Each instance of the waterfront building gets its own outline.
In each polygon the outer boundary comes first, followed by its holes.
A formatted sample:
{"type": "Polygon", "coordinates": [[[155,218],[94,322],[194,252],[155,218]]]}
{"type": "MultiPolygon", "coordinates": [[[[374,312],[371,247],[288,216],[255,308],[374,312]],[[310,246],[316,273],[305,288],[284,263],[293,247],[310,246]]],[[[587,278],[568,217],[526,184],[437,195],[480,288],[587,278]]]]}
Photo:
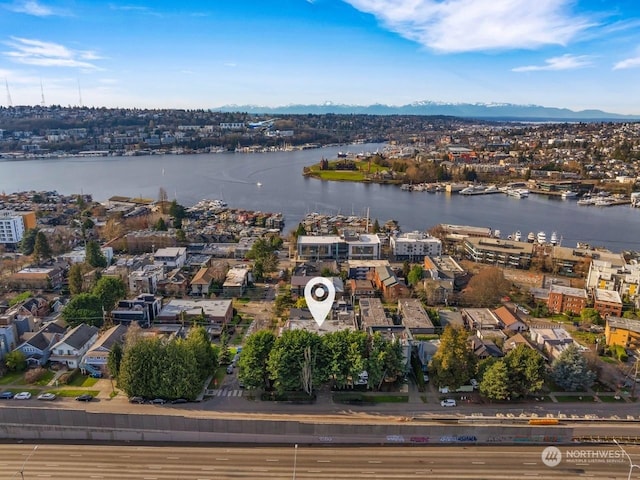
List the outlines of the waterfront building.
{"type": "Polygon", "coordinates": [[[525,269],[529,268],[533,254],[533,244],[492,238],[468,237],[463,242],[465,256],[474,262],[492,264],[507,267],[525,269]]]}
{"type": "Polygon", "coordinates": [[[395,260],[406,260],[413,261],[417,259],[421,259],[426,256],[436,257],[441,255],[442,251],[442,244],[441,240],[430,235],[415,230],[414,232],[406,233],[390,237],[390,243],[395,260]]]}
{"type": "Polygon", "coordinates": [[[380,239],[377,234],[347,234],[343,236],[332,235],[328,236],[302,236],[298,237],[297,246],[298,259],[305,260],[314,260],[316,261],[329,259],[338,261],[349,260],[377,260],[380,256],[380,239]]]}

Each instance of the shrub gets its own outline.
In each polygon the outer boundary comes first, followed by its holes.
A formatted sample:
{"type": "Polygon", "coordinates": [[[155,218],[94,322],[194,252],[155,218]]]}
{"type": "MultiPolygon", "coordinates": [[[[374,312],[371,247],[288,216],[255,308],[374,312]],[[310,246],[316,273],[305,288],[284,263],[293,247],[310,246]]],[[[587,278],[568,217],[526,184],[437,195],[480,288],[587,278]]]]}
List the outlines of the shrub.
{"type": "Polygon", "coordinates": [[[26,372],[24,376],[25,380],[28,384],[33,384],[40,380],[47,372],[46,368],[39,367],[31,369],[26,372]]]}
{"type": "Polygon", "coordinates": [[[72,370],[61,375],[58,380],[61,385],[67,385],[73,381],[76,378],[80,371],[77,367],[76,369],[72,370]]]}

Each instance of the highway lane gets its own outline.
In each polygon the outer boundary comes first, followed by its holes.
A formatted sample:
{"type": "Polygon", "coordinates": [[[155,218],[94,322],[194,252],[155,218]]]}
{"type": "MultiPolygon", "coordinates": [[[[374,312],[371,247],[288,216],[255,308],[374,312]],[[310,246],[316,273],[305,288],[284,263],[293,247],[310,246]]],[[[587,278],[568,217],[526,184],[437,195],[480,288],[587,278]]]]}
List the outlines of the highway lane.
{"type": "MultiPolygon", "coordinates": [[[[629,461],[625,458],[616,458],[617,447],[561,447],[562,460],[555,468],[545,465],[542,460],[542,447],[432,447],[323,447],[291,446],[278,448],[262,447],[241,448],[176,446],[53,445],[41,444],[34,452],[34,445],[24,444],[0,444],[0,479],[20,479],[20,471],[23,466],[24,479],[81,480],[95,479],[144,480],[291,479],[425,479],[512,479],[516,478],[555,479],[591,478],[598,479],[626,479],[629,472],[629,461]],[[600,458],[585,458],[597,456],[594,452],[600,452],[610,460],[600,458]],[[569,449],[573,451],[572,457],[568,458],[569,449]]],[[[627,451],[636,464],[640,464],[640,447],[628,446],[627,451]]],[[[634,469],[631,479],[640,480],[640,469],[634,469]]]]}

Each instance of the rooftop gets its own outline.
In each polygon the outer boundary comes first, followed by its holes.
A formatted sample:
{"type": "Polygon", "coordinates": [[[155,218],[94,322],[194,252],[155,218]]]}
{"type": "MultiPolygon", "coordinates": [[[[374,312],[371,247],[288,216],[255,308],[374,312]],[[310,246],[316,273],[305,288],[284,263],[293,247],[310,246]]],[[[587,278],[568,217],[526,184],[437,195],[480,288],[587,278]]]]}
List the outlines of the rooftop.
{"type": "Polygon", "coordinates": [[[607,319],[607,326],[610,328],[622,329],[626,330],[640,334],[640,320],[634,319],[630,319],[612,316],[608,316],[607,319]]]}

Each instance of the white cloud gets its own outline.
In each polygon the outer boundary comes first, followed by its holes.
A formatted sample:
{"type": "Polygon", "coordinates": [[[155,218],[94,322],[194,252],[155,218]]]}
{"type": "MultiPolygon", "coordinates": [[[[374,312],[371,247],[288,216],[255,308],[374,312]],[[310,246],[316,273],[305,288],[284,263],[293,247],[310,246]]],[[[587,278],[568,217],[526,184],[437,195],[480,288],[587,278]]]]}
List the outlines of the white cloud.
{"type": "Polygon", "coordinates": [[[20,13],[40,17],[44,17],[56,15],[66,15],[63,12],[55,10],[48,6],[42,4],[35,0],[28,0],[24,1],[17,1],[11,4],[3,5],[6,9],[16,13],[20,13]]]}
{"type": "Polygon", "coordinates": [[[640,67],[640,56],[635,56],[637,57],[631,57],[616,63],[613,68],[613,70],[620,70],[625,69],[636,68],[640,67]]]}
{"type": "Polygon", "coordinates": [[[4,55],[15,62],[24,64],[51,67],[63,67],[78,68],[86,70],[98,70],[101,68],[90,62],[100,58],[95,52],[89,51],[76,51],[59,44],[37,40],[15,37],[11,37],[11,41],[4,42],[14,50],[2,52],[4,55]]]}
{"type": "Polygon", "coordinates": [[[532,65],[513,68],[512,71],[517,72],[544,71],[548,71],[569,70],[587,67],[593,64],[590,56],[576,56],[568,54],[562,55],[564,56],[550,58],[546,60],[544,65],[532,65]]]}
{"type": "Polygon", "coordinates": [[[588,18],[572,15],[568,10],[571,0],[344,0],[358,10],[374,15],[385,27],[429,48],[444,53],[530,48],[553,44],[565,45],[583,31],[594,25],[588,18]]]}

